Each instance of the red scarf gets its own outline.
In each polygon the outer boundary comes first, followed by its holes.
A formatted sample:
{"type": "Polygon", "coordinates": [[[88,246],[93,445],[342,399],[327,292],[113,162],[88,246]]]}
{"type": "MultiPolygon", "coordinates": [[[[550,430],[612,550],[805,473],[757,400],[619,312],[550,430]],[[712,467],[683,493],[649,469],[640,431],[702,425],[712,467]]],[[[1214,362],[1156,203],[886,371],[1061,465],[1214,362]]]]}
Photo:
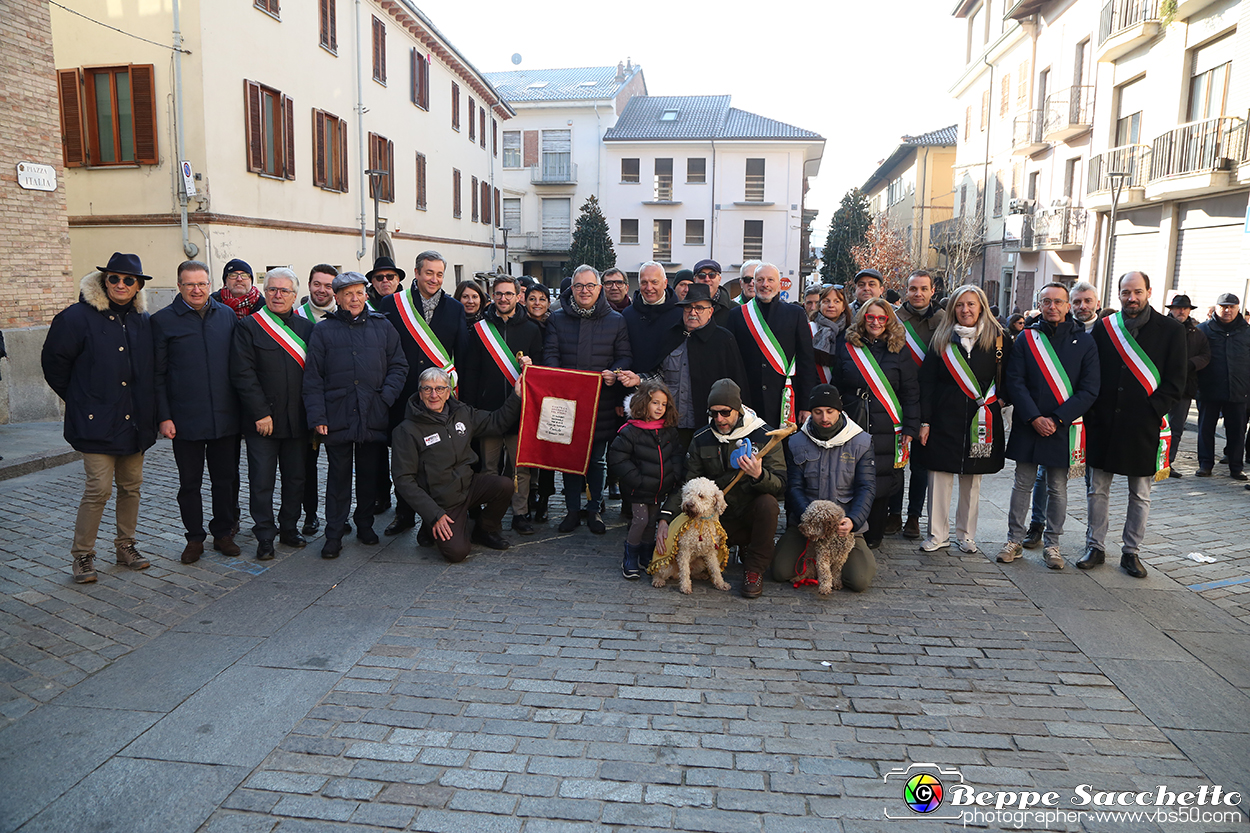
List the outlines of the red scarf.
{"type": "Polygon", "coordinates": [[[664,426],[664,420],[648,420],[629,419],[626,424],[633,425],[645,430],[661,430],[664,426]]]}
{"type": "Polygon", "coordinates": [[[220,294],[220,301],[235,311],[237,318],[241,320],[250,316],[260,300],[260,292],[254,285],[245,296],[236,298],[227,290],[223,290],[220,294]]]}

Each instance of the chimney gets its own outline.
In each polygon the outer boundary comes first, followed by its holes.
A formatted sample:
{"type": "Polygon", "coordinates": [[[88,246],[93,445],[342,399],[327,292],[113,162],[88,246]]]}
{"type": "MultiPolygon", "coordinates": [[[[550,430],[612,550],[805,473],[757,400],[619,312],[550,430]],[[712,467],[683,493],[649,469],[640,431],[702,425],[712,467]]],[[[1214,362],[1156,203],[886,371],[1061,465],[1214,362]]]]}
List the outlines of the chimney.
{"type": "Polygon", "coordinates": [[[625,71],[624,64],[618,61],[617,71],[615,79],[618,82],[623,82],[625,79],[625,71]]]}

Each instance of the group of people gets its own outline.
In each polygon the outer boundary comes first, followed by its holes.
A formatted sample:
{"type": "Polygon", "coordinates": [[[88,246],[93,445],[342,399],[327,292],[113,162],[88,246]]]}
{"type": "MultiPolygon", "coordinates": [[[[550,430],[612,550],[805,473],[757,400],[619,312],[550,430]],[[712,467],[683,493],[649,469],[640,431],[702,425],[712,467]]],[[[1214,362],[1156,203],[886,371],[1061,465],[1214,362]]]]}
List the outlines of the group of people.
{"type": "MultiPolygon", "coordinates": [[[[474,544],[506,550],[502,519],[511,507],[513,532],[532,535],[555,489],[552,472],[516,466],[522,373],[531,364],[598,373],[601,389],[587,468],[563,477],[564,514],[558,530],[604,533],[605,484],[618,483],[627,525],[622,574],[635,579],[667,548],[684,481],[703,476],[731,489],[721,522],[743,565],[742,595],[759,597],[767,574],[784,581],[801,573],[800,516],[813,500],[834,500],[845,510],[842,532],[856,536],[842,584],[863,591],[875,576],[875,550],[890,533],[920,539],[919,520],[928,503],[927,553],[951,546],[950,503],[958,479],[954,544],[975,553],[979,479],[1016,459],[1008,538],[997,559],[1013,561],[1037,530],[1047,565],[1058,569],[1069,472],[1085,468],[1090,514],[1082,569],[1103,563],[1109,483],[1116,473],[1129,478],[1130,500],[1121,563],[1132,576],[1146,574],[1138,558],[1154,477],[1167,468],[1189,366],[1186,325],[1151,309],[1149,277],[1134,271],[1119,279],[1120,312],[1101,318],[1093,286],[1048,284],[1039,293],[1040,313],[1012,340],[976,286],[961,286],[940,306],[931,274],[913,272],[898,307],[886,300],[881,274],[862,269],[853,287],[822,285],[809,309],[782,300],[780,269],[766,262],[743,264],[737,297],[729,297],[718,262],[705,259],[671,281],[660,263],[642,263],[632,299],[624,272],[578,266],[553,304],[547,287],[509,276],[445,292],[446,259],[432,250],[417,256],[413,281],[389,257],[378,258],[367,275],[314,265],[304,297],[294,270],[269,269],[259,289],[246,262],[230,260],[214,293],[206,264],[188,260],[177,268],[178,297],[151,316],[144,309],[144,276],[138,256],[119,253],[81,281],[80,300],[54,318],[43,353],[44,377],[66,403],[65,436],[83,454],[87,477],[71,551],[75,582],[95,581],[95,538],[114,481],[118,485],[116,562],[137,570],[150,564],[134,545],[143,455],[159,434],[171,440],[179,478],[178,502],[186,535],[183,563],[198,560],[210,535],[215,550],[238,557],[240,448],[246,442],[250,511],[259,560],[273,558],[275,541],[298,548],[319,530],[317,460],[322,445],[327,455],[323,557],[336,558],[352,528],[361,544],[377,544],[374,516],[396,505],[386,536],[418,526],[417,542],[458,563],[474,544]],[[766,454],[770,431],[787,422],[799,430],[766,454]],[[201,490],[208,466],[212,516],[205,529],[201,490]],[[1002,422],[1005,402],[1015,406],[1010,439],[1002,422]],[[789,529],[776,541],[783,500],[789,529]],[[278,472],[282,485],[276,517],[273,504],[278,472]]],[[[1242,420],[1228,451],[1234,473],[1242,470],[1246,382],[1242,378],[1223,399],[1201,398],[1229,424],[1242,420]]],[[[1222,347],[1231,360],[1240,332],[1222,347]]]]}

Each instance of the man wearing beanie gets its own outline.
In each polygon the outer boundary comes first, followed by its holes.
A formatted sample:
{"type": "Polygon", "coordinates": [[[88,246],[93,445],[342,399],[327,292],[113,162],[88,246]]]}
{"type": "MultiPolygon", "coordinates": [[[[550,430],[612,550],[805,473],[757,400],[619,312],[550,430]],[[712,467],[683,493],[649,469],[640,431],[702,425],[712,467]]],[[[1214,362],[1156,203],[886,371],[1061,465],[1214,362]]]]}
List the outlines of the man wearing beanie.
{"type": "Polygon", "coordinates": [[[240,258],[230,259],[223,269],[223,288],[213,293],[211,297],[233,310],[237,319],[241,320],[253,314],[265,304],[260,291],[254,286],[254,274],[249,264],[240,258]]]}
{"type": "Polygon", "coordinates": [[[844,414],[842,399],[836,387],[824,383],[813,388],[808,407],[811,415],[788,441],[794,464],[789,468],[786,494],[787,530],[779,542],[773,577],[783,582],[795,577],[794,565],[807,542],[797,528],[804,512],[814,500],[835,501],[846,512],[840,532],[854,532],[855,544],[841,571],[842,587],[860,593],[870,587],[876,572],[875,559],[864,538],[876,487],[875,457],[871,435],[844,414]]]}
{"type": "MultiPolygon", "coordinates": [[[[769,426],[750,409],[743,405],[739,386],[730,379],[722,379],[713,384],[708,399],[709,424],[695,433],[686,457],[686,480],[703,477],[713,480],[723,491],[741,470],[744,476],[726,496],[727,509],[719,518],[731,545],[739,546],[745,576],[740,592],[748,599],[762,595],[762,575],[771,568],[774,555],[774,540],[780,508],[778,500],[785,487],[786,464],[780,443],[761,459],[758,455],[768,441],[769,426]],[[748,440],[754,453],[743,455],[731,465],[730,458],[734,451],[746,446],[748,440]]],[[[681,490],[677,488],[661,510],[656,542],[662,554],[666,546],[669,522],[680,512],[681,490]]]]}

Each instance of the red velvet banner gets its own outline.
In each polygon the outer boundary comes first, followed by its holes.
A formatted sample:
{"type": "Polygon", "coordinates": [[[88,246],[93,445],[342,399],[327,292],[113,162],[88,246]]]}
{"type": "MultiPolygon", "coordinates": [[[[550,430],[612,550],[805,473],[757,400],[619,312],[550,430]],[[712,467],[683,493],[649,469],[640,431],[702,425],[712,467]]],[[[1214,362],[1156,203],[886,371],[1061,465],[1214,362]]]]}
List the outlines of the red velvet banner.
{"type": "Polygon", "coordinates": [[[583,475],[587,469],[593,441],[597,408],[602,381],[599,373],[535,366],[527,366],[522,373],[522,401],[517,458],[517,466],[548,469],[583,475]]]}

